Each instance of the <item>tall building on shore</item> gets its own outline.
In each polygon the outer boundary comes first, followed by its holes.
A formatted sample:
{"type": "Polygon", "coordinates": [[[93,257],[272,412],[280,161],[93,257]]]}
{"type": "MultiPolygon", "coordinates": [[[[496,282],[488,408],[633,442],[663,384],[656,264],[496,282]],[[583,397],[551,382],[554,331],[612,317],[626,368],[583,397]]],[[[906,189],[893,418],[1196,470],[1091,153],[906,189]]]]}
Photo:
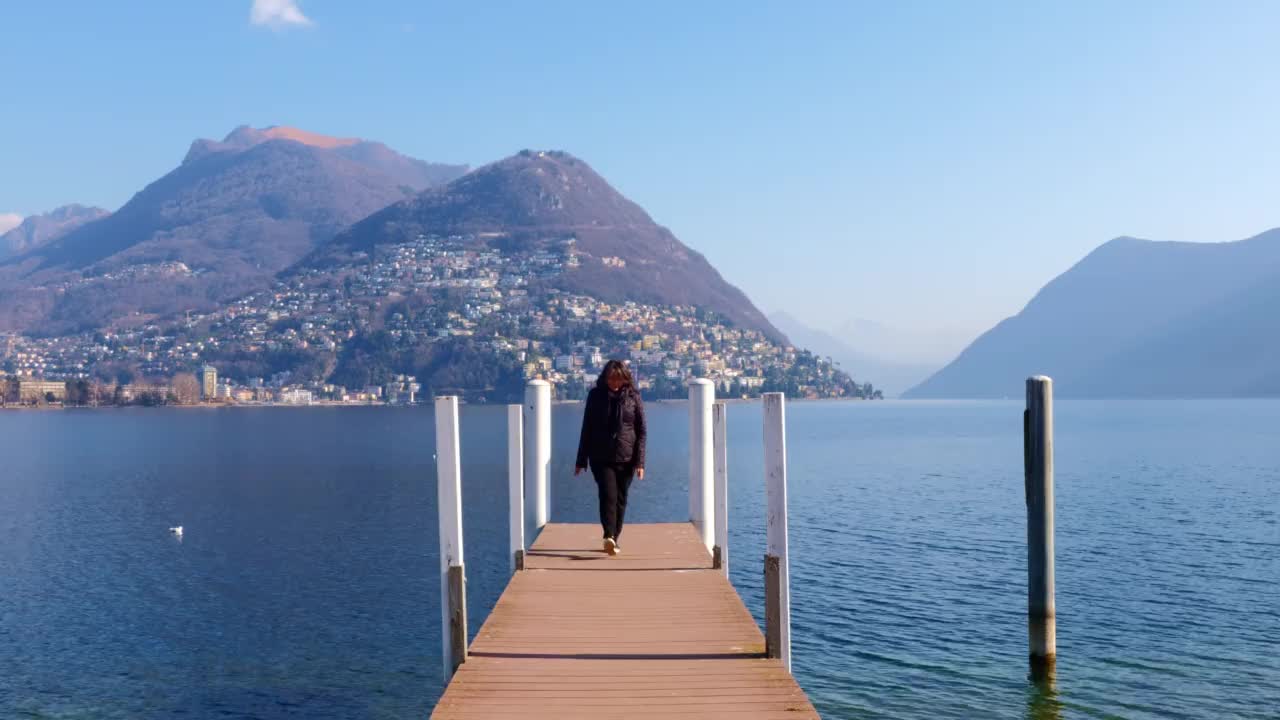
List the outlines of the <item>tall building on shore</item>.
{"type": "Polygon", "coordinates": [[[217,396],[217,371],[215,367],[210,365],[206,365],[202,368],[201,377],[202,397],[206,400],[214,400],[217,396]]]}

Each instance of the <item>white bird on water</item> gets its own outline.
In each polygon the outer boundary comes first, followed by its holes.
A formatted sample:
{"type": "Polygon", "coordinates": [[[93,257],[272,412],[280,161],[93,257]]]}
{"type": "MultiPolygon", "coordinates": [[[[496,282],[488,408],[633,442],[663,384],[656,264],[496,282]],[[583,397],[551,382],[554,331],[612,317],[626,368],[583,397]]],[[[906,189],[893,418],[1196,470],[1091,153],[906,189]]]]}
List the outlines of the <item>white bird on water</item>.
{"type": "Polygon", "coordinates": [[[183,526],[170,527],[170,532],[176,536],[176,537],[181,538],[183,534],[183,526]]]}

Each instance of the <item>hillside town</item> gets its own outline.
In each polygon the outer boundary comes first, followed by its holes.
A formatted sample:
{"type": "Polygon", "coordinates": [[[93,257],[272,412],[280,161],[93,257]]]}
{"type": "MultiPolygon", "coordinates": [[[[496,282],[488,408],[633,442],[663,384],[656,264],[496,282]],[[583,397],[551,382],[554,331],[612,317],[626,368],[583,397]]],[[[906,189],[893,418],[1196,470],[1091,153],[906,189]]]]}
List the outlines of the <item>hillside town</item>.
{"type": "Polygon", "coordinates": [[[487,237],[420,235],[400,244],[380,245],[336,265],[303,269],[283,277],[268,291],[250,294],[220,309],[124,329],[53,338],[0,335],[0,369],[7,378],[6,403],[153,404],[194,402],[311,404],[320,403],[415,404],[424,392],[455,391],[480,401],[509,398],[527,378],[545,378],[563,400],[583,397],[606,360],[615,356],[630,362],[642,393],[658,398],[683,396],[687,381],[697,376],[714,380],[721,396],[749,397],[777,389],[795,397],[877,397],[874,387],[856,384],[828,359],[771,341],[760,331],[734,328],[718,317],[687,306],[658,306],[632,302],[613,304],[558,289],[556,279],[590,262],[610,270],[626,267],[620,258],[595,258],[580,252],[573,237],[538,238],[501,251],[487,237]],[[419,359],[447,351],[454,360],[448,368],[419,359]]]}

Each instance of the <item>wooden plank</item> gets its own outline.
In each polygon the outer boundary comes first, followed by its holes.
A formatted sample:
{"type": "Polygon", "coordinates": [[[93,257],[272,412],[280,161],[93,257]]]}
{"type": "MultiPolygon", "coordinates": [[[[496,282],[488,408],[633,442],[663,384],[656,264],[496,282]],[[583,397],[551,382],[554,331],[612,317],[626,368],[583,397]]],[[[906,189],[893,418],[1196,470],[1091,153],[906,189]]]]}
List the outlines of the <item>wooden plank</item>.
{"type": "Polygon", "coordinates": [[[525,555],[525,571],[516,574],[472,643],[466,664],[461,665],[431,716],[440,720],[482,718],[719,718],[737,720],[819,718],[811,703],[779,660],[765,657],[764,637],[721,570],[715,570],[699,532],[689,523],[626,526],[621,556],[610,558],[602,552],[600,529],[594,525],[549,524],[525,555]]]}
{"type": "Polygon", "coordinates": [[[449,631],[450,635],[451,657],[454,664],[453,671],[467,660],[468,650],[464,568],[460,566],[450,566],[449,571],[449,601],[451,612],[449,631]]]}
{"type": "Polygon", "coordinates": [[[777,581],[766,585],[766,631],[769,635],[771,655],[779,658],[786,669],[791,667],[787,487],[786,439],[785,426],[785,397],[783,393],[765,393],[763,397],[764,411],[764,451],[767,511],[766,518],[766,555],[777,563],[772,569],[777,581]]]}
{"type": "Polygon", "coordinates": [[[780,619],[781,609],[779,599],[782,595],[780,587],[780,561],[776,556],[765,555],[765,607],[766,629],[766,656],[781,659],[782,655],[782,625],[780,619]]]}
{"type": "Polygon", "coordinates": [[[524,482],[523,407],[519,405],[509,405],[507,430],[508,440],[509,549],[512,557],[512,572],[522,570],[523,555],[525,550],[525,525],[524,482]]]}
{"type": "Polygon", "coordinates": [[[623,551],[618,557],[609,557],[603,550],[600,526],[555,523],[547,526],[525,554],[526,570],[660,570],[664,571],[710,569],[712,561],[709,552],[688,523],[625,525],[620,540],[623,551]]]}
{"type": "Polygon", "coordinates": [[[723,401],[717,401],[713,406],[713,418],[714,490],[715,508],[714,512],[715,528],[715,546],[713,550],[713,568],[722,570],[726,578],[729,577],[728,554],[728,496],[727,463],[728,459],[727,448],[727,404],[723,401]]]}
{"type": "Polygon", "coordinates": [[[465,659],[467,643],[467,630],[465,618],[464,555],[462,522],[461,481],[458,398],[454,396],[444,396],[435,399],[435,425],[437,468],[437,503],[439,519],[439,552],[441,589],[442,653],[445,681],[449,680],[465,659]]]}

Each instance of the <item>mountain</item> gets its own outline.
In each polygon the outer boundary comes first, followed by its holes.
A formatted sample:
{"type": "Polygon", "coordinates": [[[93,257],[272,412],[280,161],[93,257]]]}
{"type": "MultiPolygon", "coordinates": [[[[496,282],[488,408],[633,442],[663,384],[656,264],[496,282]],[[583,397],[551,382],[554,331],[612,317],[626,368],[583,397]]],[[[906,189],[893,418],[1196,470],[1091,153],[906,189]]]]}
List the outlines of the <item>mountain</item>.
{"type": "Polygon", "coordinates": [[[871,382],[887,396],[896,396],[923,380],[939,368],[937,364],[919,364],[896,362],[872,352],[864,352],[853,347],[847,342],[831,333],[813,328],[785,312],[776,312],[769,315],[770,321],[790,338],[794,344],[823,356],[828,356],[840,364],[842,369],[863,382],[871,382]]]}
{"type": "Polygon", "coordinates": [[[1019,314],[998,324],[971,344],[955,361],[907,394],[911,397],[1020,397],[1024,377],[1040,372],[1054,377],[1057,394],[1070,397],[1179,397],[1280,395],[1280,245],[1280,228],[1245,240],[1225,243],[1158,242],[1121,237],[1104,244],[1043,288],[1019,314]]]}
{"type": "Polygon", "coordinates": [[[505,251],[525,251],[554,240],[573,238],[582,263],[554,280],[560,289],[618,304],[628,301],[667,305],[690,305],[717,313],[742,328],[759,330],[774,341],[785,343],[786,339],[740,290],[726,282],[702,255],[685,246],[666,228],[655,223],[643,209],[621,195],[583,161],[561,151],[537,152],[528,150],[481,168],[443,186],[431,189],[381,210],[351,227],[309,256],[301,267],[320,267],[344,262],[357,253],[367,253],[378,245],[408,241],[421,235],[469,235],[485,246],[505,251]]]}
{"type": "Polygon", "coordinates": [[[15,227],[0,235],[0,260],[27,252],[51,242],[85,224],[108,215],[109,211],[95,207],[88,207],[77,204],[69,204],[43,214],[26,217],[15,227]]]}
{"type": "Polygon", "coordinates": [[[197,140],[190,149],[185,162],[210,153],[243,150],[271,140],[288,140],[329,151],[394,179],[402,185],[416,191],[446,183],[464,174],[469,170],[469,166],[432,163],[401,155],[382,143],[354,138],[340,138],[321,135],[292,127],[274,126],[262,129],[240,126],[231,132],[223,141],[197,140]]]}
{"type": "Polygon", "coordinates": [[[324,136],[291,128],[274,127],[262,130],[240,127],[220,142],[196,140],[180,166],[146,187],[113,214],[73,230],[58,239],[0,263],[0,329],[59,335],[114,324],[130,324],[181,311],[209,309],[251,290],[266,287],[274,276],[351,223],[440,181],[450,180],[467,171],[463,166],[433,165],[401,156],[377,143],[324,136]]]}

